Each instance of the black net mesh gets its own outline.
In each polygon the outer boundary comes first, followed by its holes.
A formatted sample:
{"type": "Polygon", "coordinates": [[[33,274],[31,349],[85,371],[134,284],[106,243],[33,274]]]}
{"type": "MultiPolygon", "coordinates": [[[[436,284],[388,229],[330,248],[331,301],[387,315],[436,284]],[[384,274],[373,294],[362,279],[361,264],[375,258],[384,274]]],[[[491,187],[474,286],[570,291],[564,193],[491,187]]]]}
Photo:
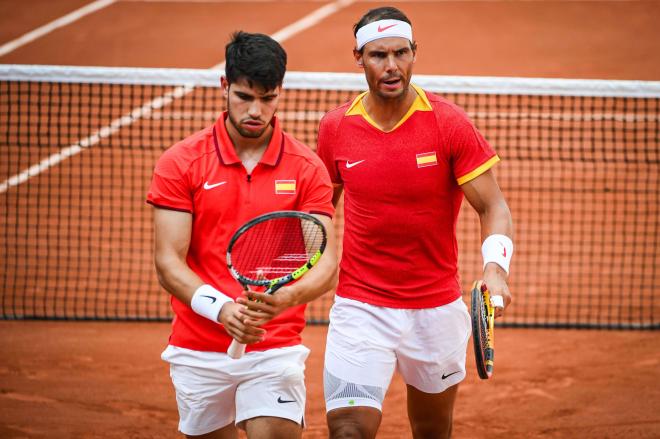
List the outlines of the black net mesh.
{"type": "MultiPolygon", "coordinates": [[[[220,88],[152,85],[70,83],[55,79],[46,81],[0,79],[0,314],[5,319],[79,319],[162,320],[171,318],[167,293],[158,286],[152,262],[152,208],[144,202],[154,163],[163,150],[188,135],[213,123],[224,105],[220,88]]],[[[502,323],[521,326],[637,328],[660,328],[660,301],[654,298],[654,286],[660,284],[658,252],[659,214],[660,99],[656,97],[580,97],[560,95],[440,93],[465,109],[503,160],[493,169],[512,210],[516,230],[510,287],[516,299],[502,323]]],[[[283,94],[278,113],[284,129],[314,149],[318,122],[323,113],[351,99],[359,90],[289,89],[283,94]]],[[[476,214],[464,203],[458,230],[461,276],[466,293],[481,271],[479,226],[476,214]]],[[[332,299],[331,292],[308,306],[309,322],[325,322],[332,299]]],[[[341,204],[335,219],[340,242],[343,219],[341,204]]]]}

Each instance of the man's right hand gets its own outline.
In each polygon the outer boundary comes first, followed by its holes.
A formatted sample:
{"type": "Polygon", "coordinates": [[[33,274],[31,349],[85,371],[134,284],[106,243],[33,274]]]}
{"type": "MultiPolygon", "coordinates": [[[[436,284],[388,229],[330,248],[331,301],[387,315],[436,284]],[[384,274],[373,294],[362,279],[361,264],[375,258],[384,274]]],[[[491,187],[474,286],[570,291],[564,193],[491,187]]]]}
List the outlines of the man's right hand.
{"type": "Polygon", "coordinates": [[[219,322],[223,324],[228,333],[236,340],[241,343],[248,344],[260,342],[264,339],[266,332],[264,329],[245,323],[246,316],[241,311],[246,305],[233,302],[227,302],[222,308],[218,317],[219,322]]]}

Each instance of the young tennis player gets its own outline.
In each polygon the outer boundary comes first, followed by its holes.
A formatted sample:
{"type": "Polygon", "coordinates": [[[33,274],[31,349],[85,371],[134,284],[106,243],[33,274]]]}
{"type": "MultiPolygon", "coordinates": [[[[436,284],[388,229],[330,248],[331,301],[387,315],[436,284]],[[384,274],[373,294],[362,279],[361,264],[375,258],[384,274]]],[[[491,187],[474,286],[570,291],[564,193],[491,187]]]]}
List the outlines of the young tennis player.
{"type": "Polygon", "coordinates": [[[155,264],[160,282],[171,295],[171,303],[175,314],[168,346],[161,357],[169,363],[180,417],[179,430],[189,437],[237,438],[237,427],[245,430],[249,438],[295,438],[301,436],[305,402],[304,363],[309,351],[301,343],[305,304],[332,288],[336,281],[336,252],[331,218],[334,213],[331,182],[323,164],[310,149],[282,131],[275,115],[286,67],[286,53],[276,41],[265,35],[237,32],[226,47],[226,75],[220,79],[228,107],[215,124],[183,140],[166,151],[156,164],[147,199],[155,208],[155,264]],[[230,238],[241,225],[261,214],[280,210],[292,210],[310,213],[320,220],[327,230],[327,246],[318,263],[297,282],[283,287],[271,296],[253,292],[245,293],[227,269],[226,254],[230,238]],[[226,353],[232,339],[248,344],[247,352],[241,359],[232,359],[226,353]]]}
{"type": "Polygon", "coordinates": [[[328,425],[332,438],[374,438],[379,427],[383,398],[396,368],[407,384],[408,414],[414,438],[443,438],[451,435],[453,407],[459,383],[465,378],[466,348],[470,334],[470,318],[461,297],[457,267],[456,221],[464,195],[480,217],[483,242],[484,278],[501,312],[512,301],[506,282],[513,249],[511,213],[490,169],[500,160],[497,155],[459,107],[410,83],[417,51],[410,20],[396,8],[384,7],[368,11],[354,27],[356,46],[353,53],[358,66],[364,69],[369,89],[351,102],[326,114],[320,124],[317,151],[328,169],[335,188],[334,202],[344,193],[345,222],[342,258],[336,297],[331,313],[325,360],[324,382],[328,425]]]}

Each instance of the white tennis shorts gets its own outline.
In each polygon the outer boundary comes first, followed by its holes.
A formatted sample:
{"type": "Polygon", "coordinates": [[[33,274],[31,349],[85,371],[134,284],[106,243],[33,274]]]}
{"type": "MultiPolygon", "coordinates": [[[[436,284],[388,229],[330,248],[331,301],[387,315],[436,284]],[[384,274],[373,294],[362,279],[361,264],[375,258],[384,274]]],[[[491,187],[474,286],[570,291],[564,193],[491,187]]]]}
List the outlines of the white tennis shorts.
{"type": "Polygon", "coordinates": [[[463,380],[465,376],[466,347],[471,333],[470,317],[462,298],[437,308],[421,309],[397,309],[376,306],[336,296],[330,315],[325,358],[324,386],[327,411],[349,406],[369,406],[382,410],[382,401],[396,368],[406,383],[426,393],[439,393],[463,380]]]}
{"type": "Polygon", "coordinates": [[[303,345],[247,353],[240,359],[233,359],[223,353],[196,351],[169,345],[160,357],[170,363],[170,374],[175,390],[180,418],[179,429],[182,433],[189,435],[202,435],[216,430],[234,422],[238,425],[243,421],[256,417],[267,416],[289,419],[302,425],[306,398],[304,379],[305,361],[310,351],[303,345]]]}

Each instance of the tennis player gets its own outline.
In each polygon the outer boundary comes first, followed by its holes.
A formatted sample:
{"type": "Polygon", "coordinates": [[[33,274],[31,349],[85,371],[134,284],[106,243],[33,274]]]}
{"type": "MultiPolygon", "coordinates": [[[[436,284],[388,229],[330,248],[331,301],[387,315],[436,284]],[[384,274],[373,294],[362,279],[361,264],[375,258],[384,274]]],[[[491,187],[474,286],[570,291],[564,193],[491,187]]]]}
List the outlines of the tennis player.
{"type": "Polygon", "coordinates": [[[168,149],[157,162],[147,200],[155,209],[155,264],[160,283],[171,295],[171,304],[175,314],[168,346],[161,357],[169,363],[180,417],[179,430],[189,437],[220,438],[238,438],[237,428],[245,429],[249,438],[295,438],[301,436],[305,402],[304,363],[309,351],[301,343],[305,304],[334,287],[336,280],[336,253],[331,218],[334,212],[331,181],[323,164],[309,148],[283,132],[275,115],[286,67],[286,53],[278,43],[266,35],[236,32],[226,47],[226,75],[220,79],[228,107],[213,125],[187,138],[168,149]],[[246,295],[227,269],[225,255],[230,238],[243,223],[259,215],[276,210],[296,210],[315,214],[327,228],[328,246],[318,264],[298,282],[284,287],[272,296],[251,292],[246,295]],[[233,338],[248,345],[246,354],[237,361],[225,354],[233,338]]]}
{"type": "Polygon", "coordinates": [[[410,83],[417,52],[410,21],[399,9],[384,7],[368,11],[354,27],[356,46],[353,53],[358,66],[364,69],[369,91],[325,115],[320,124],[317,151],[328,169],[335,188],[334,202],[344,193],[345,222],[342,259],[335,302],[331,311],[325,361],[324,380],[328,427],[332,438],[375,438],[381,419],[382,401],[396,368],[406,381],[409,418],[414,438],[442,438],[451,436],[453,408],[458,386],[465,376],[466,347],[470,336],[470,319],[461,297],[457,266],[456,221],[464,195],[480,217],[483,242],[484,279],[495,298],[499,316],[511,300],[506,281],[513,249],[511,213],[490,169],[500,159],[459,107],[410,83]]]}

